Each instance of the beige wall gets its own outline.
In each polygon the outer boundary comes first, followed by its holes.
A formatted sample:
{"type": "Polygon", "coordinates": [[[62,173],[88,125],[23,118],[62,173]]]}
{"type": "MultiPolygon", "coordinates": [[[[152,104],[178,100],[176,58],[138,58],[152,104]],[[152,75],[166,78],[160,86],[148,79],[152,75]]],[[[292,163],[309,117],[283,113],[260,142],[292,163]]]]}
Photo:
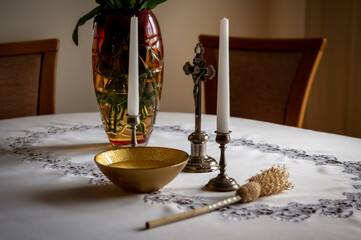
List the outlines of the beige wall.
{"type": "Polygon", "coordinates": [[[304,37],[304,0],[226,0],[222,1],[214,0],[171,0],[157,7],[154,12],[155,12],[160,23],[165,49],[165,65],[164,88],[160,110],[169,111],[194,112],[194,104],[192,94],[193,82],[190,77],[185,75],[182,69],[185,62],[192,61],[194,54],[194,48],[198,40],[198,35],[203,34],[219,35],[219,21],[224,17],[229,18],[230,23],[229,36],[266,37],[304,37]]]}
{"type": "MultiPolygon", "coordinates": [[[[230,36],[275,37],[302,37],[304,32],[304,0],[169,0],[159,6],[154,11],[160,23],[164,42],[165,54],[165,64],[164,87],[160,110],[168,111],[193,112],[192,81],[189,76],[185,76],[182,70],[183,63],[192,60],[194,55],[193,50],[199,34],[218,34],[220,18],[226,17],[230,19],[230,36]]],[[[97,111],[95,96],[92,85],[91,64],[92,20],[82,26],[79,32],[79,48],[72,43],[71,36],[76,21],[95,6],[95,1],[89,0],[14,0],[12,1],[0,1],[0,42],[21,41],[55,37],[60,39],[60,44],[56,88],[56,113],[97,111]]]]}
{"type": "Polygon", "coordinates": [[[304,37],[305,29],[305,0],[269,0],[265,1],[267,5],[265,21],[266,26],[265,29],[265,37],[284,38],[300,38],[304,37]]]}
{"type": "Polygon", "coordinates": [[[226,17],[230,19],[230,29],[229,31],[231,36],[262,36],[265,31],[265,18],[266,4],[261,0],[252,1],[228,0],[225,1],[203,0],[194,1],[190,0],[181,1],[177,0],[172,0],[161,5],[154,11],[158,17],[160,23],[164,43],[165,57],[165,65],[164,88],[160,110],[169,111],[194,112],[194,104],[192,95],[193,89],[193,82],[190,76],[186,76],[182,69],[183,65],[188,61],[192,62],[194,55],[194,48],[198,40],[199,34],[210,34],[215,35],[219,34],[219,26],[221,18],[226,17]]]}
{"type": "Polygon", "coordinates": [[[80,46],[76,47],[72,42],[71,35],[78,18],[84,14],[95,6],[94,1],[88,0],[18,0],[6,1],[0,0],[0,42],[6,42],[21,41],[50,38],[56,38],[60,39],[60,49],[58,59],[56,89],[56,113],[76,112],[97,111],[95,95],[93,91],[91,69],[90,51],[92,35],[92,24],[90,20],[80,31],[80,46]]]}
{"type": "Polygon", "coordinates": [[[307,0],[306,20],[306,37],[315,37],[322,36],[327,38],[328,40],[324,55],[321,61],[310,95],[309,103],[306,112],[304,127],[316,130],[353,136],[357,137],[361,137],[361,97],[360,93],[361,87],[361,0],[346,0],[342,1],[334,0],[325,1],[321,0],[307,0]]]}

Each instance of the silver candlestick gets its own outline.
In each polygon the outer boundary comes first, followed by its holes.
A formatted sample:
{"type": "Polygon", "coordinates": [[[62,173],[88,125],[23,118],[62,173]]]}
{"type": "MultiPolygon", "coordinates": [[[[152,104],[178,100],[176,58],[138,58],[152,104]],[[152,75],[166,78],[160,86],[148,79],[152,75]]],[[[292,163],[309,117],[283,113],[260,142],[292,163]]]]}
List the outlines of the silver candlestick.
{"type": "Polygon", "coordinates": [[[218,176],[210,180],[206,186],[206,188],[212,191],[224,192],[228,191],[232,191],[236,190],[240,187],[234,179],[229,177],[225,172],[227,168],[227,165],[225,155],[226,143],[227,145],[230,141],[230,135],[231,131],[227,133],[223,133],[219,132],[216,131],[216,142],[220,144],[220,148],[219,146],[221,152],[220,156],[219,167],[220,172],[218,176]]]}
{"type": "Polygon", "coordinates": [[[206,62],[203,58],[204,49],[201,43],[198,43],[195,48],[196,57],[192,60],[194,65],[191,65],[189,61],[182,67],[186,75],[191,75],[194,83],[193,96],[195,103],[195,131],[187,138],[191,143],[191,152],[188,163],[182,171],[195,173],[210,172],[218,170],[218,165],[215,159],[207,155],[206,148],[206,143],[208,142],[209,138],[207,134],[201,130],[201,110],[202,88],[201,83],[206,81],[207,78],[210,79],[214,78],[215,72],[214,67],[211,65],[205,68],[206,62]]]}
{"type": "Polygon", "coordinates": [[[140,123],[139,116],[140,115],[128,115],[127,113],[127,124],[130,125],[131,133],[131,147],[136,147],[137,145],[136,132],[136,128],[139,123],[140,123]]]}

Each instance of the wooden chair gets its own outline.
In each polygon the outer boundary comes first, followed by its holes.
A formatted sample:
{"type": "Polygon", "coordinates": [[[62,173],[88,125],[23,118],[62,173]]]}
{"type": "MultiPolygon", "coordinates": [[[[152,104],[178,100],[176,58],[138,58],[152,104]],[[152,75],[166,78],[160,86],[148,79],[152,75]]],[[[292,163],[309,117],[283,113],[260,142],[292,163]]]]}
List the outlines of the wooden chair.
{"type": "Polygon", "coordinates": [[[50,39],[46,40],[32,41],[12,43],[6,43],[0,44],[0,119],[30,116],[37,115],[50,114],[54,114],[54,90],[56,61],[59,44],[59,39],[50,39]]]}
{"type": "MultiPolygon", "coordinates": [[[[267,39],[241,38],[229,37],[230,87],[230,112],[231,116],[247,118],[282,124],[291,126],[302,127],[303,120],[309,94],[317,67],[319,63],[326,44],[326,38],[300,39],[267,39]]],[[[199,39],[205,49],[204,58],[208,64],[212,64],[217,71],[219,38],[218,36],[209,36],[201,35],[199,39]]],[[[208,114],[216,114],[217,84],[217,79],[212,79],[205,82],[205,112],[208,114]]]]}

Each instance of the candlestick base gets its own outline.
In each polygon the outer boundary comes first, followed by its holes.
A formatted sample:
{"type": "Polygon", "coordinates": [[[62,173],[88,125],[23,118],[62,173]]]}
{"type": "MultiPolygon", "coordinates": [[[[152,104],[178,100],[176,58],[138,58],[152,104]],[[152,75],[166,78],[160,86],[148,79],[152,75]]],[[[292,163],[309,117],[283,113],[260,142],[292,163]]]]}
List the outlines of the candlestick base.
{"type": "Polygon", "coordinates": [[[211,157],[207,156],[200,158],[192,158],[190,157],[187,163],[187,164],[183,170],[183,172],[195,173],[199,173],[212,172],[218,170],[218,165],[216,161],[216,160],[211,157]]]}
{"type": "Polygon", "coordinates": [[[224,174],[226,175],[219,175],[216,177],[210,180],[206,186],[207,189],[212,191],[223,192],[233,191],[237,190],[240,186],[233,178],[228,177],[228,175],[224,174]]]}
{"type": "Polygon", "coordinates": [[[217,177],[211,179],[205,187],[209,190],[213,191],[224,192],[237,190],[240,187],[234,179],[227,176],[227,174],[225,173],[227,166],[225,154],[226,146],[230,141],[231,140],[230,135],[231,131],[225,133],[216,131],[216,142],[220,144],[220,150],[221,154],[220,155],[219,168],[220,172],[217,177]]]}
{"type": "Polygon", "coordinates": [[[199,173],[212,172],[218,170],[218,165],[216,160],[206,154],[206,143],[207,143],[209,139],[208,135],[204,132],[198,132],[196,131],[191,134],[188,138],[188,139],[191,143],[191,154],[190,154],[188,162],[183,170],[184,172],[195,173],[199,173]]]}
{"type": "Polygon", "coordinates": [[[137,145],[136,132],[136,128],[137,126],[140,122],[139,115],[128,115],[127,113],[127,124],[130,125],[131,133],[131,147],[136,147],[137,145]]]}

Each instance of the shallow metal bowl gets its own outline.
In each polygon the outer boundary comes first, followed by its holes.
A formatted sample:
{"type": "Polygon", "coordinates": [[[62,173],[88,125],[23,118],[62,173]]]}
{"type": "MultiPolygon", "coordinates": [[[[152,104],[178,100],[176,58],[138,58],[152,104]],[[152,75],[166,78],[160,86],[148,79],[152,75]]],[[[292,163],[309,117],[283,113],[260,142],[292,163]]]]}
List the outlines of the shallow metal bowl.
{"type": "Polygon", "coordinates": [[[117,186],[127,191],[145,193],[157,190],[163,187],[173,180],[182,170],[187,162],[188,158],[188,154],[183,151],[175,149],[160,147],[137,147],[133,148],[126,148],[110,150],[100,153],[95,156],[95,162],[104,175],[117,186]]]}

